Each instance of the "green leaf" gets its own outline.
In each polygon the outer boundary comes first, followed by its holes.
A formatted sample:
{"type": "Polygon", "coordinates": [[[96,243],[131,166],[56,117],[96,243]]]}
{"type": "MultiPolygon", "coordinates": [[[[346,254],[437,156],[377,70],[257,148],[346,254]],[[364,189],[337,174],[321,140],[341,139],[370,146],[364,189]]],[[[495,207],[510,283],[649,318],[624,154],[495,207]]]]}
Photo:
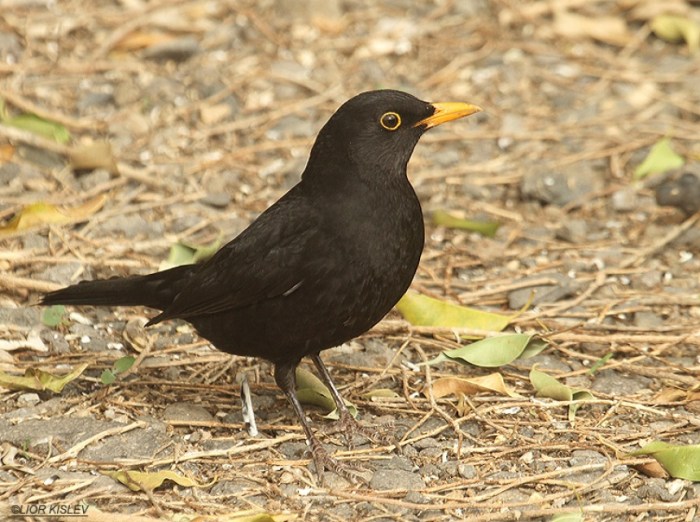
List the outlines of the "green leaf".
{"type": "Polygon", "coordinates": [[[170,249],[169,255],[167,260],[161,263],[159,270],[163,270],[186,264],[194,264],[198,262],[203,261],[211,257],[221,247],[221,239],[217,239],[208,245],[204,245],[198,246],[182,242],[178,242],[172,245],[170,249]]]}
{"type": "Polygon", "coordinates": [[[37,369],[30,368],[26,370],[24,376],[10,375],[0,371],[0,386],[10,389],[17,390],[27,390],[25,389],[40,391],[49,390],[59,394],[65,386],[65,385],[77,378],[87,368],[88,364],[81,364],[68,374],[62,375],[57,375],[37,369]]]}
{"type": "Polygon", "coordinates": [[[677,154],[673,149],[669,138],[663,138],[653,145],[648,154],[641,164],[637,166],[634,172],[634,179],[638,180],[642,179],[650,174],[660,174],[676,168],[682,167],[685,162],[684,158],[677,154]]]}
{"type": "Polygon", "coordinates": [[[20,115],[9,118],[2,121],[2,124],[28,131],[35,134],[40,135],[53,140],[59,143],[65,144],[69,142],[72,137],[66,127],[58,123],[43,119],[33,114],[20,114],[20,115]]]}
{"type": "MultiPolygon", "coordinates": [[[[336,420],[340,417],[330,392],[323,382],[312,373],[298,366],[296,370],[297,390],[297,397],[301,403],[314,405],[329,413],[324,417],[336,420]]],[[[345,399],[344,401],[353,417],[357,417],[357,409],[355,405],[345,399]]]]}
{"type": "Polygon", "coordinates": [[[589,391],[584,389],[572,388],[559,382],[557,379],[533,367],[530,372],[529,377],[538,397],[545,397],[560,401],[577,401],[569,405],[569,421],[573,422],[577,410],[583,402],[594,399],[594,397],[589,391]]]}
{"type": "Polygon", "coordinates": [[[494,331],[502,331],[508,324],[513,317],[495,313],[487,312],[449,303],[420,294],[416,292],[408,291],[395,306],[408,322],[417,326],[431,326],[457,328],[461,327],[494,331]]]}
{"type": "Polygon", "coordinates": [[[58,326],[62,321],[65,314],[65,305],[53,305],[46,308],[43,311],[41,320],[44,325],[52,328],[58,326]]]}
{"type": "Polygon", "coordinates": [[[101,382],[105,385],[109,385],[113,384],[116,380],[116,376],[115,373],[108,369],[104,369],[100,377],[101,382]]]}
{"type": "Polygon", "coordinates": [[[543,351],[548,345],[547,341],[537,337],[533,336],[525,347],[521,354],[518,357],[518,359],[527,359],[536,355],[543,351]]]}
{"type": "Polygon", "coordinates": [[[673,43],[682,41],[686,42],[690,54],[695,54],[700,48],[700,24],[696,21],[686,17],[675,15],[665,14],[656,16],[651,22],[650,26],[656,36],[666,41],[673,43]]]}
{"type": "Polygon", "coordinates": [[[124,356],[114,362],[113,366],[115,373],[122,373],[126,371],[131,368],[135,361],[135,357],[131,356],[124,356]]]}
{"type": "Polygon", "coordinates": [[[435,210],[432,215],[432,220],[436,225],[476,232],[487,237],[494,237],[500,225],[498,222],[479,221],[460,218],[449,213],[443,210],[435,210]]]}
{"type": "Polygon", "coordinates": [[[486,338],[456,349],[443,352],[426,364],[434,364],[448,360],[467,363],[481,367],[498,367],[509,364],[527,353],[528,358],[543,350],[547,344],[538,339],[533,339],[533,336],[525,334],[509,334],[486,338]],[[533,349],[526,350],[531,342],[535,344],[533,349]]]}
{"type": "Polygon", "coordinates": [[[604,356],[593,363],[588,371],[589,375],[593,375],[610,360],[613,356],[613,352],[609,352],[604,356]]]}
{"type": "Polygon", "coordinates": [[[696,482],[700,482],[700,445],[674,445],[659,441],[655,441],[646,445],[640,449],[631,453],[632,456],[643,455],[649,455],[656,459],[663,468],[674,478],[679,478],[689,480],[696,482]]]}

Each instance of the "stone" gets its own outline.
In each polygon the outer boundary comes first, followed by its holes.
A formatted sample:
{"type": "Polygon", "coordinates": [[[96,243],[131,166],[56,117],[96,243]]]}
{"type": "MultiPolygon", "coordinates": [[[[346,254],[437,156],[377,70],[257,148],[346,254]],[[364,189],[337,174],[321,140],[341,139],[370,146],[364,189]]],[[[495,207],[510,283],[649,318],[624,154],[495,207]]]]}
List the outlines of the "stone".
{"type": "Polygon", "coordinates": [[[178,402],[167,405],[163,413],[163,420],[170,421],[181,421],[212,422],[216,422],[214,418],[203,406],[189,402],[178,402]]]}

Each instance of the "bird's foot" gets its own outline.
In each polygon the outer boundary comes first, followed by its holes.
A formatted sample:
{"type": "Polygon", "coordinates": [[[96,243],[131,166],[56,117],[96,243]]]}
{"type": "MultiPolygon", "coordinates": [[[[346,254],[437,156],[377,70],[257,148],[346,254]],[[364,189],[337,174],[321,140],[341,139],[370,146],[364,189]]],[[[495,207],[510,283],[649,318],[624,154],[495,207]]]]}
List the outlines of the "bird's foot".
{"type": "Polygon", "coordinates": [[[397,451],[401,453],[401,448],[398,441],[395,436],[395,433],[390,424],[379,426],[366,426],[358,422],[348,411],[341,412],[334,431],[341,431],[345,444],[348,449],[353,449],[355,444],[354,437],[358,435],[363,437],[374,444],[394,446],[397,451]]]}
{"type": "Polygon", "coordinates": [[[316,438],[309,441],[310,445],[308,450],[311,454],[317,476],[321,485],[324,485],[324,471],[330,471],[335,473],[354,484],[361,484],[367,482],[367,479],[363,476],[361,472],[366,470],[357,465],[339,461],[332,457],[316,438]]]}

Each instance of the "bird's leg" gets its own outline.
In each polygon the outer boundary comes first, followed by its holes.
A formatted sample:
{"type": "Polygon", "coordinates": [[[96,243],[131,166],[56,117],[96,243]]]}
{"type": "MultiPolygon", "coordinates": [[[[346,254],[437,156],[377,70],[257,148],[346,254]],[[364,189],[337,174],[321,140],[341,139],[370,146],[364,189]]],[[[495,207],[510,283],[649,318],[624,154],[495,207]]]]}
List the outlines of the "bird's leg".
{"type": "Polygon", "coordinates": [[[318,353],[311,356],[311,357],[322,379],[329,389],[339,413],[339,425],[348,448],[352,449],[353,445],[352,435],[356,434],[360,434],[372,442],[382,444],[393,445],[399,450],[401,449],[394,437],[379,432],[378,430],[363,426],[353,417],[332,380],[329,372],[318,353]]]}
{"type": "Polygon", "coordinates": [[[297,397],[296,390],[296,378],[295,371],[298,363],[291,364],[276,364],[274,370],[274,375],[276,383],[286,396],[296,413],[300,421],[306,437],[307,443],[311,452],[319,482],[323,484],[323,474],[325,469],[336,472],[352,481],[357,481],[358,478],[349,467],[331,457],[315,436],[312,431],[303,409],[297,397]]]}

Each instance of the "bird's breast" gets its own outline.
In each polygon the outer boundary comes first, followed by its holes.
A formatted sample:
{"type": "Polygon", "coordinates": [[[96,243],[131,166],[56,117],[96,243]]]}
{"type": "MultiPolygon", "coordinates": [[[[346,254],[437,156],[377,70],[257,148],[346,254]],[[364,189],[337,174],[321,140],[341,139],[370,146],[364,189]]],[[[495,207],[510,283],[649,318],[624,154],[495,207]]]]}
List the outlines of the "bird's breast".
{"type": "Polygon", "coordinates": [[[346,198],[335,207],[333,217],[329,218],[328,224],[334,234],[337,253],[343,260],[343,265],[348,268],[344,279],[347,283],[361,287],[365,296],[369,292],[380,295],[376,297],[383,302],[380,307],[386,313],[402,295],[410,284],[417,268],[424,244],[424,223],[419,201],[408,181],[404,179],[402,183],[384,190],[366,190],[346,198]]]}

